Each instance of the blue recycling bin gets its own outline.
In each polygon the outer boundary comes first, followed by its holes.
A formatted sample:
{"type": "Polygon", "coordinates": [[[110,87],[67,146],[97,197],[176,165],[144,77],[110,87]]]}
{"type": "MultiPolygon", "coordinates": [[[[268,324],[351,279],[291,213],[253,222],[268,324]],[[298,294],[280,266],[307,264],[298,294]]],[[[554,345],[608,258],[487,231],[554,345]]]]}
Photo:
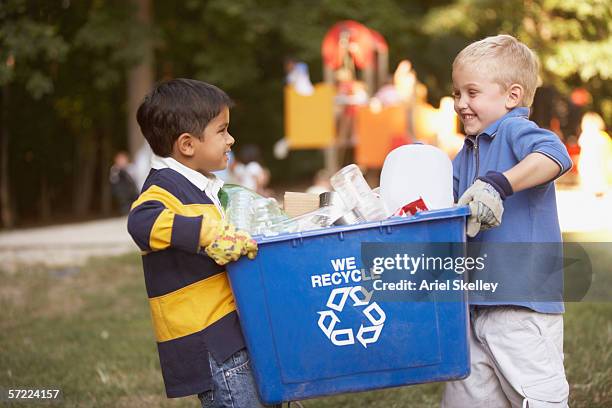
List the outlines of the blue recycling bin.
{"type": "Polygon", "coordinates": [[[255,260],[242,259],[228,266],[228,272],[261,400],[267,404],[306,399],[321,396],[421,383],[461,379],[469,375],[468,322],[467,293],[458,290],[439,301],[434,295],[424,301],[373,301],[366,289],[367,271],[362,272],[362,243],[456,243],[448,248],[465,248],[465,221],[470,212],[466,206],[418,213],[413,218],[394,218],[383,221],[270,237],[257,237],[259,253],[255,260]]]}

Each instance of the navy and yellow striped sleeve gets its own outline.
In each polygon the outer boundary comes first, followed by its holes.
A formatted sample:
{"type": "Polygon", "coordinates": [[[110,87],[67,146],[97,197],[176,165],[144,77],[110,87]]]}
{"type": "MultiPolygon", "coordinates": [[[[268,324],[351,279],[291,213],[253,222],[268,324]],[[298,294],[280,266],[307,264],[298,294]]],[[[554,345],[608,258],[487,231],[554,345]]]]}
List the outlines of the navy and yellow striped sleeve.
{"type": "Polygon", "coordinates": [[[158,186],[154,185],[143,192],[133,204],[128,217],[128,231],[140,249],[147,252],[163,250],[169,247],[180,249],[188,252],[195,253],[199,251],[200,243],[200,233],[203,215],[182,215],[181,210],[184,206],[177,198],[168,191],[158,186]]]}

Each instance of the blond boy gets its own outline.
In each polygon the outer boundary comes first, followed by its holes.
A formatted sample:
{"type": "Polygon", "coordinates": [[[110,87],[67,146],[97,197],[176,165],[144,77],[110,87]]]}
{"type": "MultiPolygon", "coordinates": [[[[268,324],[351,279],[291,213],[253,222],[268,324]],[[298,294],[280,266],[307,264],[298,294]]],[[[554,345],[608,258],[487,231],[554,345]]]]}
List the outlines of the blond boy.
{"type": "Polygon", "coordinates": [[[517,281],[531,282],[534,278],[533,272],[536,265],[540,277],[554,277],[555,266],[550,259],[536,256],[540,243],[559,243],[555,250],[560,250],[561,236],[556,208],[554,180],[572,167],[572,163],[564,146],[552,132],[540,128],[528,118],[538,80],[538,59],[529,48],[509,35],[498,35],[473,43],[460,52],[453,63],[453,81],[455,108],[462,122],[467,136],[463,147],[454,160],[454,191],[460,205],[469,205],[472,213],[468,220],[467,232],[471,242],[476,242],[482,252],[499,254],[487,260],[487,276],[489,281],[496,281],[502,287],[523,288],[500,298],[495,295],[470,294],[470,336],[471,374],[465,380],[447,383],[442,402],[442,407],[567,407],[568,387],[563,365],[563,305],[561,292],[551,297],[545,285],[517,285],[517,281]],[[523,256],[511,256],[509,250],[499,248],[506,243],[528,243],[534,249],[523,256]]]}

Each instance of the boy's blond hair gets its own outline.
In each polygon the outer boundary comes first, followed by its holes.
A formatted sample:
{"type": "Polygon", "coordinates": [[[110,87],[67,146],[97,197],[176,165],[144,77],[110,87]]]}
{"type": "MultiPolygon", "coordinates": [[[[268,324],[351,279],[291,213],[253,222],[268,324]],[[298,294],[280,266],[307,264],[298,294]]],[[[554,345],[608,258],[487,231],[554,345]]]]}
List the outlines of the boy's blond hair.
{"type": "Polygon", "coordinates": [[[453,63],[453,71],[462,66],[473,67],[492,76],[493,80],[506,90],[513,84],[520,84],[525,92],[519,106],[531,106],[538,83],[539,61],[534,52],[521,42],[509,35],[496,35],[473,43],[464,48],[457,56],[453,63]]]}

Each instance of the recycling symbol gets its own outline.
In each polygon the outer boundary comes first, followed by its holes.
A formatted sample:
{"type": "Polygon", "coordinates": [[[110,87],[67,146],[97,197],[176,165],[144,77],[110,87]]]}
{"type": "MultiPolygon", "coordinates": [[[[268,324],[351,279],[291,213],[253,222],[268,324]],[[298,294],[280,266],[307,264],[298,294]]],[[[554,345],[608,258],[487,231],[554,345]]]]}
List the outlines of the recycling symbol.
{"type": "Polygon", "coordinates": [[[365,348],[370,344],[377,342],[382,331],[386,317],[385,313],[376,302],[370,303],[372,292],[361,286],[348,287],[336,288],[332,290],[326,304],[328,309],[318,312],[319,316],[318,325],[321,330],[332,343],[337,346],[343,346],[355,344],[355,339],[365,348]],[[355,336],[353,328],[336,328],[341,321],[336,314],[342,312],[349,297],[352,302],[352,306],[356,308],[361,308],[362,313],[370,323],[367,327],[361,324],[355,336]]]}

